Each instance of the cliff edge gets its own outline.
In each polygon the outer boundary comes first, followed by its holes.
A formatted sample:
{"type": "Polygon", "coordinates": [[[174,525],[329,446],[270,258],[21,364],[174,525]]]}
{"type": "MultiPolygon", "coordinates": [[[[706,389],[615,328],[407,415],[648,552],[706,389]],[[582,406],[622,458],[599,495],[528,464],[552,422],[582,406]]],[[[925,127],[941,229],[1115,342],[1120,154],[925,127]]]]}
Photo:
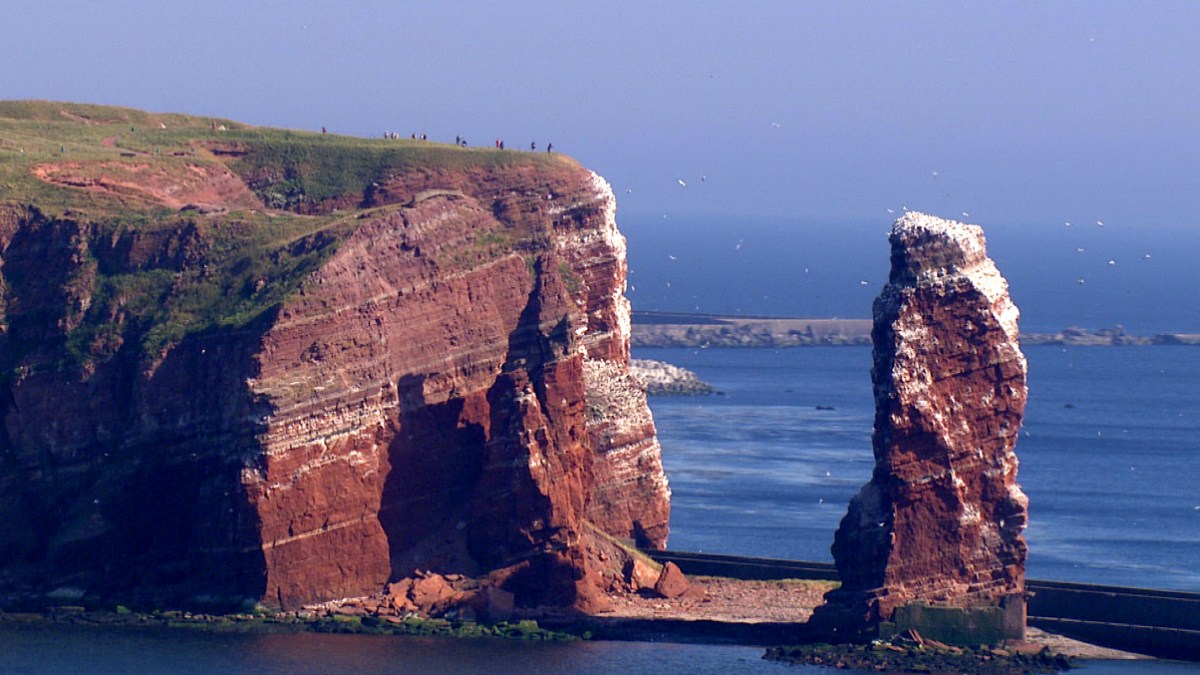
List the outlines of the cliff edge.
{"type": "Polygon", "coordinates": [[[0,366],[0,592],[11,597],[136,598],[157,602],[257,602],[282,608],[374,592],[418,569],[474,575],[497,571],[518,605],[591,608],[604,581],[592,528],[654,548],[665,545],[670,497],[645,396],[628,373],[630,330],[624,240],[615,225],[615,198],[606,182],[567,157],[248,127],[225,120],[46,102],[0,102],[0,366]]]}

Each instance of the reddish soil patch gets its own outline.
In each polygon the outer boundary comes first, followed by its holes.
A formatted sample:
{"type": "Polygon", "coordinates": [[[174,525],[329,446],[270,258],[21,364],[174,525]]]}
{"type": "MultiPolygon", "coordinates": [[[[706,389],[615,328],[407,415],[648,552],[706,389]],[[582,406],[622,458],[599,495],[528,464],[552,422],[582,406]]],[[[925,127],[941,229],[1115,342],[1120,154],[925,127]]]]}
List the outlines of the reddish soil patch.
{"type": "Polygon", "coordinates": [[[192,206],[205,210],[222,209],[262,209],[263,205],[238,176],[220,164],[179,163],[172,164],[137,162],[103,161],[99,162],[74,162],[40,165],[33,168],[33,174],[39,179],[49,183],[96,192],[139,197],[155,201],[174,209],[192,206]]]}

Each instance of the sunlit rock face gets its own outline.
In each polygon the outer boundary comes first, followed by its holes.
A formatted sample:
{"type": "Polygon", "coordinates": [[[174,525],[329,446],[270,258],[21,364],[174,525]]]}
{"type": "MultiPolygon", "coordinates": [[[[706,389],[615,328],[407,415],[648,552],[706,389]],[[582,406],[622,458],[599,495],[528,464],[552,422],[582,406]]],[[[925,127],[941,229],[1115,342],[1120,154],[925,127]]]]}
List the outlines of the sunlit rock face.
{"type": "Polygon", "coordinates": [[[962,608],[987,605],[1024,592],[1026,545],[1021,533],[1026,526],[1028,501],[1017,483],[1018,461],[1014,451],[1027,399],[1026,361],[1018,345],[1018,312],[994,263],[987,257],[983,232],[980,227],[910,212],[895,222],[891,235],[891,273],[873,308],[873,387],[876,409],[873,449],[876,465],[871,479],[852,500],[831,547],[844,585],[830,594],[820,619],[851,628],[865,628],[890,619],[895,608],[916,600],[962,608]]]}
{"type": "Polygon", "coordinates": [[[660,548],[667,542],[669,493],[646,395],[628,372],[630,327],[624,239],[615,226],[615,200],[607,182],[571,161],[555,158],[491,166],[428,163],[424,170],[396,171],[361,192],[330,200],[348,214],[331,229],[296,239],[280,256],[323,246],[331,250],[295,292],[237,330],[217,327],[165,345],[148,364],[124,351],[83,371],[63,362],[61,346],[78,319],[60,313],[88,307],[96,290],[94,257],[123,269],[155,264],[171,275],[203,274],[208,232],[220,232],[227,216],[211,215],[189,249],[187,231],[144,237],[125,249],[90,220],[44,217],[35,208],[0,210],[1,354],[15,373],[0,383],[0,594],[66,591],[90,599],[148,597],[154,602],[258,602],[282,608],[375,592],[418,569],[474,575],[503,569],[517,605],[596,609],[601,567],[588,557],[595,530],[660,548]]]}

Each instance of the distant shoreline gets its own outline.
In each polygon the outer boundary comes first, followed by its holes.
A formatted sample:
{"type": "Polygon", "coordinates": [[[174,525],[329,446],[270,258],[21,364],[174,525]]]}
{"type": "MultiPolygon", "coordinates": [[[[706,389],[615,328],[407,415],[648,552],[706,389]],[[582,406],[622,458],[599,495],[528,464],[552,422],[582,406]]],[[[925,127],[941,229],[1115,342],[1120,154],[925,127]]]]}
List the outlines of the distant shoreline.
{"type": "MultiPolygon", "coordinates": [[[[733,347],[772,348],[808,346],[871,346],[872,321],[868,319],[811,319],[733,316],[668,312],[633,311],[632,316],[632,332],[631,343],[633,347],[659,347],[712,348],[733,347]]],[[[1067,328],[1055,333],[1021,333],[1020,342],[1027,345],[1101,346],[1200,345],[1200,333],[1161,333],[1150,336],[1129,334],[1118,326],[1093,330],[1074,327],[1067,328]]]]}

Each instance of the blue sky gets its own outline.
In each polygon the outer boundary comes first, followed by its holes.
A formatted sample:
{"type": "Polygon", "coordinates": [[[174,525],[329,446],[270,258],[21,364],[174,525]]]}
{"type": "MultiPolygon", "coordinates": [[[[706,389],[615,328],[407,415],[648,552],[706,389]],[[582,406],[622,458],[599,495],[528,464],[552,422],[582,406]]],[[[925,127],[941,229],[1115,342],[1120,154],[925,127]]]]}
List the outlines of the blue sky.
{"type": "Polygon", "coordinates": [[[622,211],[637,214],[773,215],[809,219],[890,219],[885,209],[913,208],[988,223],[1106,222],[1142,226],[1199,225],[1200,174],[1200,2],[747,2],[257,2],[5,2],[0,98],[35,98],[116,104],[152,110],[218,115],[250,123],[374,136],[389,130],[448,140],[460,134],[478,146],[502,137],[510,148],[550,142],[607,177],[617,190],[622,211]]]}

